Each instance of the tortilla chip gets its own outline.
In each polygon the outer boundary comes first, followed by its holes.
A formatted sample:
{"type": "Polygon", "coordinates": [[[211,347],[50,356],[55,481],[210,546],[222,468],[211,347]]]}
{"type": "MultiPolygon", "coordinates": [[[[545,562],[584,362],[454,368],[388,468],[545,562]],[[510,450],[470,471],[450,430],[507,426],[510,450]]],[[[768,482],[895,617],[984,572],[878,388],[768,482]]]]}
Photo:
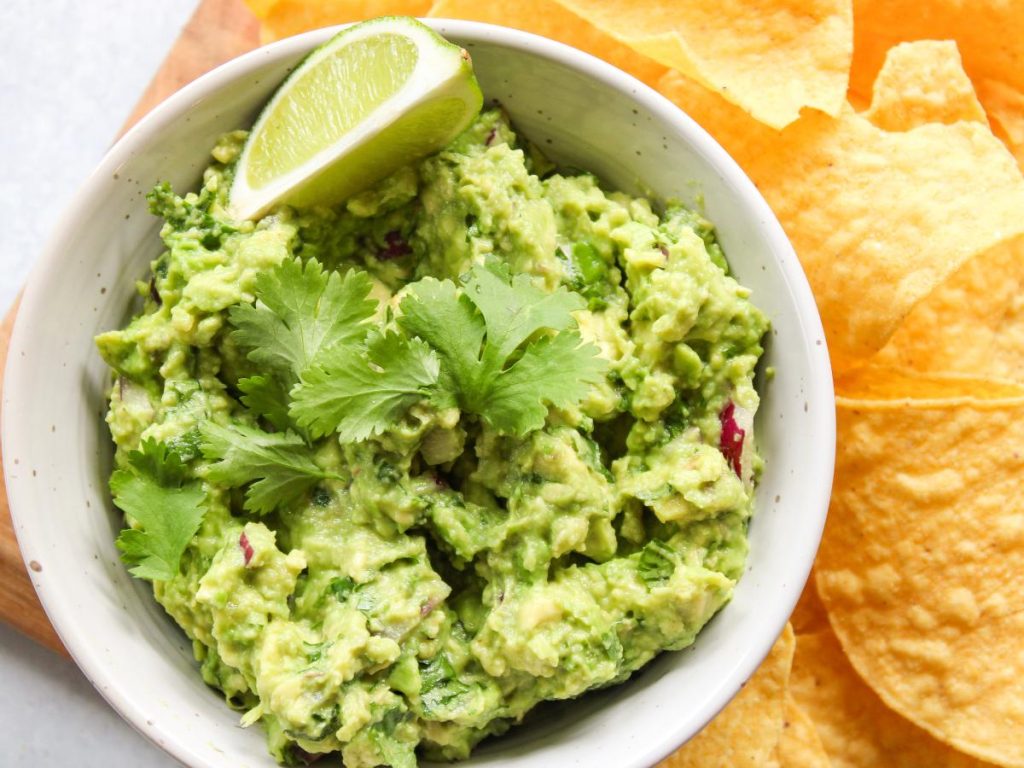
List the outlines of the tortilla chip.
{"type": "Polygon", "coordinates": [[[998,136],[1008,145],[1020,164],[1024,167],[1024,91],[1019,90],[1001,81],[979,78],[975,84],[980,98],[985,108],[994,132],[998,136]]]}
{"type": "MultiPolygon", "coordinates": [[[[947,744],[976,757],[1009,766],[1024,766],[1024,652],[1024,590],[1020,585],[1024,557],[1024,396],[999,397],[1015,390],[999,383],[987,388],[977,380],[950,398],[921,401],[837,398],[838,452],[833,500],[816,567],[818,589],[833,628],[855,669],[891,708],[947,744]]],[[[881,387],[885,395],[914,392],[913,377],[881,387]]],[[[907,762],[914,765],[938,765],[943,763],[907,762]]]]}
{"type": "Polygon", "coordinates": [[[986,123],[986,116],[971,82],[964,71],[955,41],[919,41],[895,46],[888,52],[883,66],[874,84],[871,104],[864,116],[880,128],[890,131],[904,131],[931,122],[951,124],[963,120],[986,123]]]}
{"type": "MultiPolygon", "coordinates": [[[[1015,238],[967,261],[957,272],[915,307],[874,361],[882,365],[929,373],[957,372],[991,378],[1024,380],[1024,325],[1012,319],[1021,312],[1021,290],[1024,286],[1024,238],[1015,238]]],[[[905,130],[928,122],[983,121],[985,115],[963,68],[958,50],[952,41],[919,41],[899,44],[890,50],[875,82],[871,107],[864,116],[888,130],[905,130]]],[[[1024,117],[1017,113],[1016,118],[1024,128],[1024,117]]],[[[1024,129],[1016,138],[1024,142],[1024,129]]]]}
{"type": "Polygon", "coordinates": [[[813,570],[790,618],[790,622],[795,632],[799,634],[820,630],[828,627],[828,618],[823,604],[818,595],[815,580],[815,575],[813,570]]]}
{"type": "Polygon", "coordinates": [[[882,701],[858,676],[845,656],[835,635],[829,630],[816,633],[798,635],[790,685],[791,696],[812,720],[832,766],[839,768],[982,768],[987,764],[954,750],[886,707],[882,701]]]}
{"type": "Polygon", "coordinates": [[[680,71],[731,101],[767,125],[780,129],[796,120],[805,106],[833,115],[838,114],[844,103],[852,51],[851,9],[849,0],[736,0],[714,3],[692,1],[669,3],[652,0],[557,0],[601,30],[669,68],[680,71]]]}
{"type": "Polygon", "coordinates": [[[889,49],[898,42],[923,39],[956,40],[962,57],[965,70],[975,84],[982,104],[997,127],[1017,158],[1024,160],[1024,113],[1020,110],[1024,99],[1024,27],[1024,4],[1013,0],[929,0],[923,3],[918,0],[854,0],[855,45],[850,80],[851,98],[868,100],[872,84],[889,49]],[[1006,130],[1006,123],[1015,125],[1017,130],[1006,130]]]}
{"type": "Polygon", "coordinates": [[[812,720],[796,702],[791,694],[787,692],[784,724],[776,755],[777,761],[781,768],[829,768],[831,763],[812,720]]]}
{"type": "Polygon", "coordinates": [[[936,404],[941,407],[1024,397],[1024,386],[1011,381],[987,379],[960,373],[922,373],[911,370],[888,369],[873,363],[856,368],[836,378],[835,386],[838,397],[847,401],[858,401],[858,407],[875,407],[890,408],[899,407],[916,408],[936,404]]]}
{"type": "Polygon", "coordinates": [[[266,43],[313,29],[382,16],[395,15],[424,16],[429,10],[432,3],[428,0],[244,0],[250,9],[261,19],[261,41],[266,43]]]}
{"type": "Polygon", "coordinates": [[[278,0],[244,0],[246,5],[257,18],[262,19],[268,15],[272,7],[276,4],[278,0]]]}
{"type": "Polygon", "coordinates": [[[985,126],[975,123],[929,124],[896,133],[881,129],[848,107],[836,120],[812,111],[780,133],[764,127],[721,98],[676,73],[668,73],[658,86],[718,139],[759,186],[792,241],[810,281],[824,324],[835,369],[840,370],[879,351],[912,308],[972,257],[1024,232],[1024,180],[1013,158],[985,126]]]}
{"type": "Polygon", "coordinates": [[[989,359],[998,362],[992,367],[996,374],[1015,381],[1024,383],[1024,293],[1018,291],[1011,299],[1002,316],[1003,329],[993,335],[993,343],[989,359]]]}
{"type": "Polygon", "coordinates": [[[555,0],[523,0],[513,4],[482,3],[477,0],[436,0],[429,12],[431,17],[468,19],[513,27],[544,36],[568,44],[605,60],[653,86],[667,70],[664,66],[644,56],[628,46],[621,43],[562,6],[555,0]]]}
{"type": "Polygon", "coordinates": [[[676,752],[660,764],[658,768],[715,768],[719,766],[734,768],[764,768],[773,758],[782,731],[785,711],[785,697],[795,644],[792,628],[788,624],[769,654],[738,694],[703,730],[676,752]]]}
{"type": "Polygon", "coordinates": [[[923,372],[957,372],[978,376],[1024,382],[1024,238],[1017,238],[968,261],[954,275],[914,308],[875,360],[880,364],[923,372]]]}

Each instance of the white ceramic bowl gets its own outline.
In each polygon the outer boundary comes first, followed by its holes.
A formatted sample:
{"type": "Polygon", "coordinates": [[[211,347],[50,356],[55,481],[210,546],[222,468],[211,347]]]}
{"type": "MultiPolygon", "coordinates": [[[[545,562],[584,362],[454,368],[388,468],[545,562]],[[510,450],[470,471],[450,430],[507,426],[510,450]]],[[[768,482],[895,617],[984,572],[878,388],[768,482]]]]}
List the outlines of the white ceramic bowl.
{"type": "MultiPolygon", "coordinates": [[[[337,30],[310,32],[260,49],[222,66],[165,101],[114,146],[74,200],[30,277],[11,344],[3,398],[3,452],[8,495],[19,541],[41,601],[68,650],[99,691],[137,729],[190,767],[271,766],[259,727],[243,731],[220,697],[203,684],[192,659],[191,645],[151,598],[149,585],[129,577],[112,544],[123,521],[109,501],[110,439],[103,420],[109,373],[93,347],[93,335],[124,323],[136,281],[160,251],[159,222],[147,213],[145,192],[161,179],[180,191],[195,188],[217,135],[247,123],[301,57],[337,30]]],[[[691,650],[663,655],[627,684],[553,707],[543,719],[483,746],[465,765],[531,767],[607,766],[633,768],[652,765],[698,731],[737,691],[761,661],[787,620],[809,572],[822,529],[831,485],[835,437],[831,376],[820,319],[801,267],[772,212],[746,176],[705,132],[662,96],[608,64],[558,43],[509,29],[475,23],[435,20],[430,25],[471,52],[486,98],[500,100],[520,130],[561,163],[592,170],[613,187],[636,191],[639,182],[663,198],[702,196],[735,273],[773,323],[765,361],[776,373],[764,386],[757,436],[767,461],[751,526],[749,567],[729,605],[706,627],[691,650]]]]}

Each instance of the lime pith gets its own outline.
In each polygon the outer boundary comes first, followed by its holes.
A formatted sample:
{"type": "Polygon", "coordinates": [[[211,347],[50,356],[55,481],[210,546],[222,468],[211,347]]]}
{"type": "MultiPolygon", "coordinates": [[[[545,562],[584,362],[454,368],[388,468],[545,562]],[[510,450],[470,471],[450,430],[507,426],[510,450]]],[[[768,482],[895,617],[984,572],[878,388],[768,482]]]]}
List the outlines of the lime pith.
{"type": "Polygon", "coordinates": [[[239,219],[258,217],[277,203],[334,205],[402,166],[444,147],[467,126],[480,110],[482,96],[467,53],[412,18],[390,17],[348,27],[312,53],[280,87],[255,124],[238,163],[230,198],[231,215],[239,219]]]}

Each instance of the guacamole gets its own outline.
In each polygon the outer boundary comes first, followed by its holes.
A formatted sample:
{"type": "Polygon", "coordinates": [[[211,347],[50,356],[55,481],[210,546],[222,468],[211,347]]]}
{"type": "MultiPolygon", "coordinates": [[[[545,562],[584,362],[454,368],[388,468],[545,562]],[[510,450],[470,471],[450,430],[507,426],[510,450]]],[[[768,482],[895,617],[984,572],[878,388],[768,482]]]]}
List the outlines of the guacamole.
{"type": "Polygon", "coordinates": [[[275,759],[293,765],[339,750],[347,768],[416,765],[417,758],[464,759],[481,739],[505,732],[539,704],[622,682],[662,651],[685,648],[729,598],[744,566],[754,487],[762,465],[753,442],[754,375],[768,323],[730,273],[712,225],[694,210],[608,191],[591,174],[562,174],[514,132],[500,110],[488,110],[447,149],[396,173],[337,208],[277,209],[256,222],[231,221],[224,205],[244,132],[229,133],[216,145],[200,191],[179,197],[163,185],[150,194],[166,248],[139,289],[143,308],[124,328],[98,336],[98,348],[115,373],[107,421],[116,446],[112,493],[128,524],[117,542],[134,574],[151,580],[156,598],[192,641],[201,674],[249,724],[261,723],[275,759]]]}

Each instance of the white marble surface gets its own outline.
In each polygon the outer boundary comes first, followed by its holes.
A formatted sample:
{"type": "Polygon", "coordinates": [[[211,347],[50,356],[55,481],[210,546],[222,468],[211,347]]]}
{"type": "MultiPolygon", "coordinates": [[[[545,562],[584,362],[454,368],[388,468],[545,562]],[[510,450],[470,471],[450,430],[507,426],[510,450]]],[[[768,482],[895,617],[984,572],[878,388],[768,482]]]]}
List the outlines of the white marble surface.
{"type": "MultiPolygon", "coordinates": [[[[198,0],[4,0],[0,5],[0,148],[4,160],[0,180],[0,208],[6,213],[0,232],[0,309],[4,314],[21,287],[59,212],[105,151],[194,8],[198,0]]],[[[0,680],[4,680],[0,706],[0,743],[3,747],[2,765],[49,766],[157,768],[177,764],[138,735],[113,712],[71,663],[40,647],[0,624],[0,680]]]]}

